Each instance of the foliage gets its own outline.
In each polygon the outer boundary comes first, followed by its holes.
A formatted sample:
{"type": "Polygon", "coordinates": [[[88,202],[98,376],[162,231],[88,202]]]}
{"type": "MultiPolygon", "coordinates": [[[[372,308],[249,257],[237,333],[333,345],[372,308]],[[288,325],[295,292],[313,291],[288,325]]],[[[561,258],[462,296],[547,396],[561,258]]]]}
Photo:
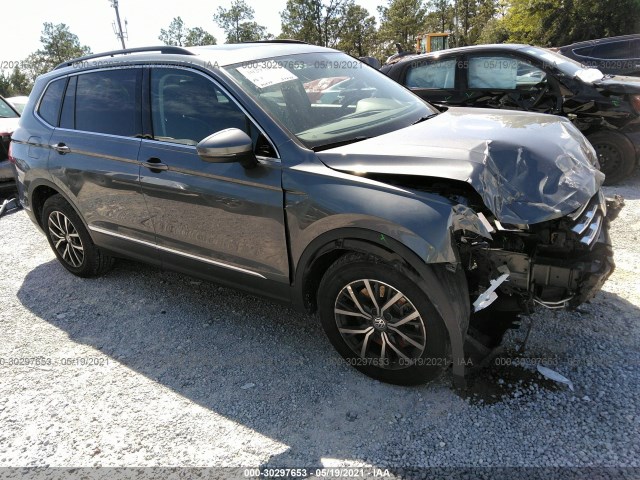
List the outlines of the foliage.
{"type": "Polygon", "coordinates": [[[185,41],[185,46],[210,45],[216,45],[217,39],[211,34],[200,27],[189,28],[185,41]]]}
{"type": "Polygon", "coordinates": [[[301,40],[312,44],[329,47],[337,47],[341,37],[346,32],[348,20],[347,13],[349,9],[355,6],[353,0],[287,0],[285,9],[281,14],[281,33],[280,38],[289,38],[301,40]]]}
{"type": "Polygon", "coordinates": [[[160,34],[158,38],[166,45],[181,46],[216,45],[216,38],[201,27],[187,28],[179,15],[173,19],[169,25],[168,29],[161,29],[160,34]]]}
{"type": "Polygon", "coordinates": [[[508,35],[508,42],[529,43],[544,46],[559,46],[583,40],[634,33],[640,31],[640,0],[611,0],[606,2],[591,0],[512,0],[509,10],[501,22],[508,35]]]}
{"type": "Polygon", "coordinates": [[[347,8],[345,16],[345,22],[343,32],[337,44],[337,48],[357,57],[367,56],[371,55],[376,51],[378,39],[375,16],[370,15],[368,10],[358,5],[350,4],[347,8]]]}
{"type": "Polygon", "coordinates": [[[387,54],[394,53],[393,44],[400,43],[405,50],[414,50],[416,36],[424,32],[426,24],[427,10],[422,0],[389,0],[388,6],[378,6],[381,21],[379,34],[381,39],[387,40],[385,50],[387,54]]]}
{"type": "Polygon", "coordinates": [[[31,83],[24,72],[17,66],[15,66],[11,73],[0,72],[0,95],[4,97],[10,97],[22,95],[28,95],[32,87],[31,83]]]}
{"type": "Polygon", "coordinates": [[[213,20],[225,31],[226,37],[226,43],[236,43],[261,40],[273,37],[267,33],[267,29],[253,20],[255,12],[244,0],[233,0],[230,8],[226,9],[222,7],[218,7],[217,13],[213,14],[213,20]]]}
{"type": "Polygon", "coordinates": [[[29,55],[23,63],[24,67],[24,73],[30,83],[34,82],[36,77],[51,70],[61,63],[91,53],[91,49],[87,46],[81,45],[78,37],[74,34],[70,32],[67,24],[53,24],[46,21],[43,25],[43,29],[40,40],[43,46],[35,52],[29,55]]]}

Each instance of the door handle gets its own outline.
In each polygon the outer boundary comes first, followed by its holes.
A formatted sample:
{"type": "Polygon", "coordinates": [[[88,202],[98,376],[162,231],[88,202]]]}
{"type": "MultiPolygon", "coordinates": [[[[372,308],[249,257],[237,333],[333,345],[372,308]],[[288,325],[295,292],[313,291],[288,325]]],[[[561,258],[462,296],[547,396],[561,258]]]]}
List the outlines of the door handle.
{"type": "Polygon", "coordinates": [[[54,144],[51,145],[51,148],[55,150],[60,154],[65,154],[70,153],[71,149],[65,144],[61,142],[60,143],[54,144]]]}
{"type": "Polygon", "coordinates": [[[168,170],[169,166],[163,163],[162,163],[160,159],[154,157],[147,159],[147,161],[142,163],[142,165],[148,168],[153,171],[155,170],[158,171],[164,171],[168,170]]]}

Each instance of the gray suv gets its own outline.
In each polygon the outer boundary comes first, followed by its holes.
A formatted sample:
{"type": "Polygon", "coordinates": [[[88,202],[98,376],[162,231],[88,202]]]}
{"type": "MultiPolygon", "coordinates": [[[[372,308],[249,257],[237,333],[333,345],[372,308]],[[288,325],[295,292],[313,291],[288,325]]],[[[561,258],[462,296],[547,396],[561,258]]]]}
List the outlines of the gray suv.
{"type": "MultiPolygon", "coordinates": [[[[614,268],[608,231],[607,202],[599,188],[603,180],[592,147],[568,120],[544,114],[461,108],[441,112],[374,69],[338,51],[294,42],[266,42],[205,47],[150,47],[92,55],[71,61],[38,78],[12,142],[11,155],[23,208],[46,236],[60,263],[73,274],[84,277],[105,274],[118,256],[201,277],[317,313],[329,339],[348,363],[375,379],[398,384],[424,383],[452,365],[454,380],[462,380],[471,358],[491,349],[518,314],[541,308],[572,308],[594,296],[614,268]]],[[[609,201],[610,218],[620,202],[609,201]]]]}

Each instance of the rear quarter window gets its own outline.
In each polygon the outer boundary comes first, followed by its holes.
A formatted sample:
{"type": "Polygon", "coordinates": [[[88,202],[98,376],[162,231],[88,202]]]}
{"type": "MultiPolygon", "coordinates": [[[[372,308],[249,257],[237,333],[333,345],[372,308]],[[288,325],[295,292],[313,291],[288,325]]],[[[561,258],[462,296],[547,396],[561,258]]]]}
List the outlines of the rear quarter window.
{"type": "Polygon", "coordinates": [[[57,126],[66,79],[65,77],[54,81],[49,84],[42,98],[38,109],[38,113],[40,117],[52,126],[57,126]]]}

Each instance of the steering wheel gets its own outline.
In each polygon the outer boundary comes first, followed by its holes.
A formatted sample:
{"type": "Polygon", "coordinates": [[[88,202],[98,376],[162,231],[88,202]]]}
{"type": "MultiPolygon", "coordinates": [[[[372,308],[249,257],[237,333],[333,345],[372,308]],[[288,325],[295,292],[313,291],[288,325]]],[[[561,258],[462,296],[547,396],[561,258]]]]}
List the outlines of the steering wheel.
{"type": "Polygon", "coordinates": [[[531,104],[529,108],[534,108],[538,106],[541,102],[545,95],[550,91],[550,87],[548,82],[540,82],[533,88],[537,88],[540,87],[540,92],[536,95],[531,104]]]}

